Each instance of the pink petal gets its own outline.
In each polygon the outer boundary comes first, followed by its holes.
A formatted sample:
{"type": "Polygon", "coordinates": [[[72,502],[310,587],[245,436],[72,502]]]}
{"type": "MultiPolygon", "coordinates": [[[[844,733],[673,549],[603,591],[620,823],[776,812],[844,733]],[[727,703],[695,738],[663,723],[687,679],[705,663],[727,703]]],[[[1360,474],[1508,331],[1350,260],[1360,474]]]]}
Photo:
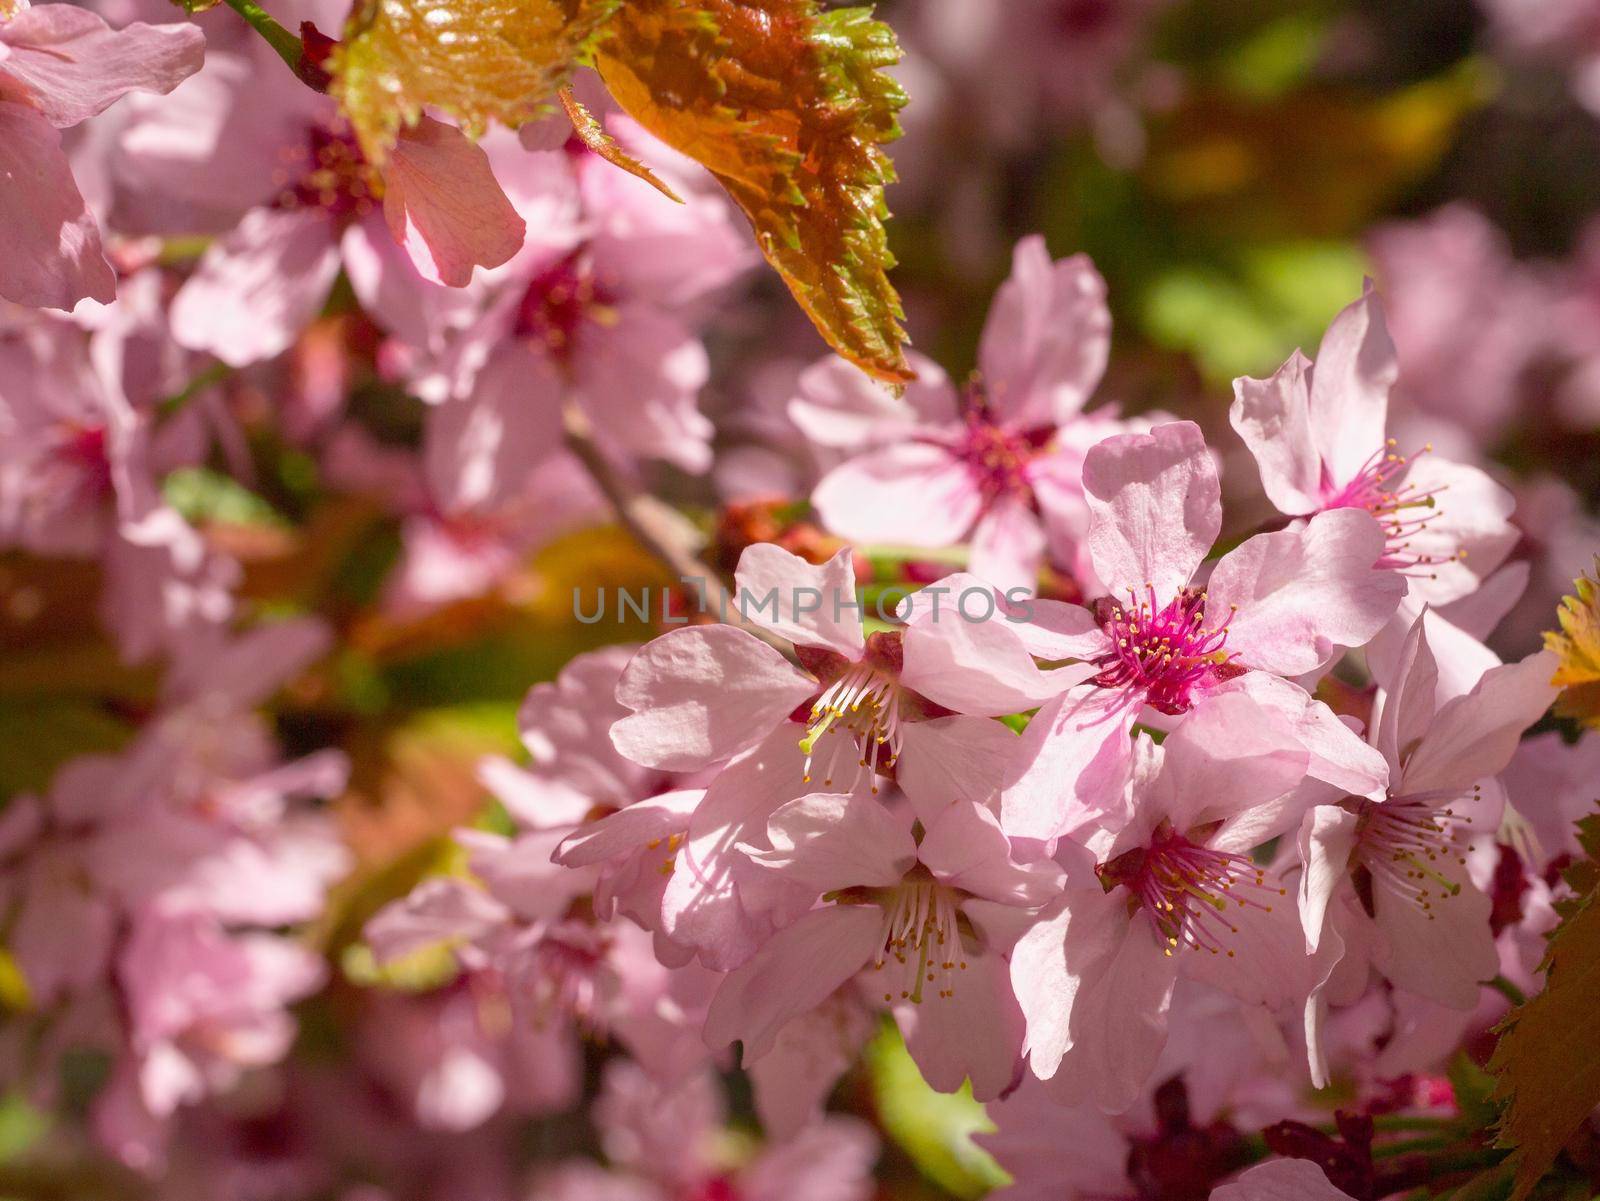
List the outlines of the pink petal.
{"type": "Polygon", "coordinates": [[[1236,1181],[1213,1190],[1209,1201],[1354,1201],[1349,1196],[1329,1183],[1321,1168],[1311,1161],[1296,1159],[1280,1159],[1252,1167],[1236,1181]]]}
{"type": "Polygon", "coordinates": [[[703,474],[711,464],[712,424],[698,408],[698,397],[709,376],[709,360],[700,338],[677,314],[641,304],[619,306],[614,324],[592,326],[579,341],[573,374],[578,391],[602,439],[636,456],[666,460],[693,474],[703,474]]]}
{"type": "Polygon", "coordinates": [[[1222,558],[1208,582],[1208,612],[1224,618],[1230,605],[1236,609],[1229,620],[1226,648],[1244,665],[1288,676],[1307,674],[1322,667],[1343,647],[1357,647],[1368,641],[1395,612],[1406,589],[1403,578],[1374,566],[1384,551],[1383,529],[1364,510],[1338,509],[1315,515],[1303,528],[1254,536],[1222,558]]]}
{"type": "Polygon", "coordinates": [[[952,716],[905,723],[902,727],[902,751],[895,768],[895,781],[925,824],[956,800],[982,805],[991,802],[1020,748],[1018,736],[1003,723],[983,718],[952,716]]]}
{"type": "Polygon", "coordinates": [[[1448,702],[1439,710],[1427,734],[1406,761],[1399,792],[1410,794],[1444,789],[1464,790],[1483,778],[1499,773],[1511,760],[1522,734],[1546,712],[1560,690],[1550,683],[1558,664],[1557,656],[1547,650],[1487,672],[1471,692],[1448,702]]]}
{"type": "Polygon", "coordinates": [[[1297,350],[1268,381],[1244,377],[1234,380],[1235,399],[1230,409],[1230,422],[1254,456],[1266,494],[1280,512],[1297,516],[1315,512],[1320,506],[1322,487],[1322,463],[1312,437],[1309,415],[1309,361],[1297,350]]]}
{"type": "Polygon", "coordinates": [[[972,533],[969,567],[972,574],[1011,596],[1030,595],[1037,587],[1039,570],[1045,556],[1046,536],[1039,519],[1028,502],[1020,497],[1010,497],[994,502],[972,533]]]}
{"type": "Polygon", "coordinates": [[[1359,816],[1337,805],[1319,805],[1305,816],[1299,837],[1299,849],[1304,868],[1299,885],[1300,915],[1306,950],[1313,953],[1320,948],[1329,925],[1329,907],[1336,893],[1346,881],[1351,857],[1359,840],[1359,816]]]}
{"type": "Polygon", "coordinates": [[[199,266],[174,299],[170,315],[172,335],[179,344],[191,350],[208,351],[231,366],[240,367],[275,356],[287,349],[323,307],[339,269],[339,255],[332,225],[321,211],[256,209],[247,213],[232,232],[207,250],[199,266]]]}
{"type": "Polygon", "coordinates": [[[1469,1011],[1478,1005],[1482,984],[1498,974],[1500,962],[1491,927],[1492,900],[1473,884],[1468,869],[1447,853],[1429,865],[1450,884],[1439,884],[1426,911],[1410,888],[1403,888],[1389,873],[1373,873],[1373,918],[1381,937],[1374,965],[1397,986],[1452,1009],[1469,1011]],[[1460,889],[1453,895],[1444,895],[1450,885],[1460,889]]]}
{"type": "Polygon", "coordinates": [[[31,108],[0,99],[0,296],[25,306],[70,310],[85,296],[109,304],[116,298],[115,277],[103,254],[98,227],[80,195],[56,128],[31,108]]]}
{"type": "Polygon", "coordinates": [[[1011,274],[995,294],[980,343],[979,364],[987,397],[1009,423],[1019,425],[1062,425],[1081,411],[1103,375],[1109,351],[1111,322],[1104,281],[1084,254],[1052,263],[1042,236],[1024,237],[1015,247],[1011,274]]]}
{"type": "MultiPolygon", "coordinates": [[[[647,644],[631,659],[618,684],[616,700],[634,712],[611,727],[611,740],[619,753],[641,765],[674,771],[694,770],[747,749],[787,722],[789,715],[816,690],[816,681],[751,634],[730,626],[710,625],[673,630],[647,644]]],[[[802,731],[796,725],[793,738],[797,745],[802,731]]]]}
{"type": "Polygon", "coordinates": [[[904,634],[903,683],[923,696],[961,714],[1001,716],[1038,707],[1075,681],[1082,671],[1040,671],[1022,638],[1031,631],[1028,625],[1002,616],[1010,610],[1003,598],[994,594],[989,584],[964,572],[941,579],[933,588],[943,590],[936,599],[926,588],[910,597],[899,613],[909,621],[904,634]]]}
{"type": "Polygon", "coordinates": [[[1502,563],[1521,535],[1509,520],[1516,503],[1510,493],[1478,469],[1425,454],[1414,459],[1405,477],[1407,485],[1418,493],[1432,494],[1437,505],[1423,526],[1406,536],[1405,556],[1419,556],[1421,565],[1409,573],[1411,592],[1414,597],[1436,607],[1469,595],[1502,563]]]}
{"type": "Polygon", "coordinates": [[[767,820],[780,805],[803,794],[803,757],[790,729],[780,727],[752,752],[734,760],[716,776],[690,820],[687,841],[680,850],[662,902],[664,931],[679,945],[693,949],[707,967],[728,971],[749,959],[796,904],[802,912],[815,900],[815,894],[749,862],[743,845],[765,845],[767,820]]]}
{"type": "Polygon", "coordinates": [[[379,963],[392,962],[418,951],[455,940],[471,940],[490,932],[508,919],[508,911],[480,889],[458,879],[436,878],[422,883],[409,895],[383,908],[367,924],[364,935],[379,963]]]}
{"type": "MultiPolygon", "coordinates": [[[[854,1118],[830,1115],[785,1142],[770,1145],[739,1174],[736,1195],[748,1201],[863,1201],[874,1192],[873,1167],[879,1156],[879,1143],[874,1131],[866,1123],[854,1118]]],[[[776,1133],[767,1128],[769,1139],[776,1133]]]]}
{"type": "Polygon", "coordinates": [[[1310,756],[1287,725],[1243,693],[1233,693],[1210,697],[1185,716],[1163,742],[1162,768],[1150,794],[1140,804],[1139,819],[1154,824],[1163,818],[1180,834],[1219,821],[1228,829],[1242,822],[1255,834],[1236,849],[1248,850],[1298,824],[1299,813],[1284,814],[1274,805],[1304,779],[1310,756]],[[1258,811],[1271,808],[1274,818],[1263,823],[1258,811]]]}
{"type": "Polygon", "coordinates": [[[1335,487],[1349,483],[1384,445],[1389,392],[1398,373],[1395,350],[1385,324],[1382,306],[1369,282],[1361,298],[1345,308],[1330,325],[1323,338],[1312,375],[1310,398],[1311,433],[1335,487]]]}
{"type": "Polygon", "coordinates": [[[1048,841],[1078,829],[1107,821],[1121,813],[1122,798],[1131,762],[1130,732],[1139,710],[1120,691],[1089,686],[1078,687],[1040,709],[1025,731],[1017,761],[1024,765],[1016,779],[1005,785],[1001,797],[1001,822],[1010,837],[1048,841]]]}
{"type": "Polygon", "coordinates": [[[877,1029],[877,1016],[849,993],[840,993],[819,1007],[785,1025],[768,1053],[745,1067],[753,1085],[755,1109],[769,1138],[786,1139],[817,1118],[838,1080],[854,1064],[863,1046],[877,1029]]]}
{"type": "Polygon", "coordinates": [[[1010,843],[991,810],[965,799],[950,804],[929,824],[917,851],[917,858],[944,885],[1002,904],[1027,907],[1039,906],[1045,899],[1042,892],[1048,881],[1038,873],[1018,866],[1012,861],[1010,843]]]}
{"type": "Polygon", "coordinates": [[[494,267],[506,262],[521,249],[527,228],[497,183],[485,153],[456,128],[423,115],[416,124],[403,130],[383,169],[385,218],[396,242],[404,246],[424,279],[454,287],[466,286],[476,266],[494,267]]]}
{"type": "Polygon", "coordinates": [[[548,463],[559,448],[560,410],[566,395],[566,385],[557,367],[545,357],[522,346],[506,346],[482,370],[469,394],[430,407],[425,418],[423,461],[432,498],[447,515],[494,507],[525,494],[531,473],[548,463]]]}
{"type": "Polygon", "coordinates": [[[1396,662],[1383,664],[1384,670],[1373,672],[1381,691],[1376,703],[1374,743],[1389,764],[1391,779],[1398,783],[1402,774],[1403,755],[1420,742],[1432,723],[1438,707],[1437,692],[1439,672],[1427,634],[1425,615],[1419,615],[1413,622],[1405,636],[1396,662]]]}
{"type": "Polygon", "coordinates": [[[1094,888],[1070,890],[1045,912],[1044,919],[1019,941],[1012,954],[1012,982],[1027,1023],[1025,1051],[1035,1074],[1053,1083],[1052,1093],[1069,1105],[1090,1096],[1108,1112],[1120,1112],[1136,1099],[1157,1063],[1167,1037],[1167,1016],[1177,975],[1176,965],[1142,914],[1129,915],[1125,897],[1094,888]]]}
{"type": "Polygon", "coordinates": [[[1184,420],[1155,427],[1150,434],[1123,434],[1106,439],[1087,452],[1084,469],[1084,484],[1093,519],[1088,544],[1097,575],[1114,596],[1124,596],[1131,590],[1141,595],[1153,585],[1158,603],[1163,603],[1187,584],[1217,538],[1221,522],[1220,489],[1216,469],[1198,425],[1184,420]]]}
{"type": "Polygon", "coordinates": [[[449,332],[467,322],[476,311],[471,293],[421,280],[406,250],[395,242],[382,219],[375,213],[349,225],[340,241],[341,256],[352,287],[366,312],[384,329],[416,348],[433,348],[449,332]]]}
{"type": "Polygon", "coordinates": [[[810,499],[826,527],[837,536],[858,543],[884,543],[941,548],[963,541],[983,510],[983,498],[966,465],[941,446],[930,442],[907,441],[869,452],[833,468],[819,482],[810,499]]]}
{"type": "Polygon", "coordinates": [[[702,790],[680,790],[660,794],[638,802],[600,819],[583,824],[564,839],[556,851],[554,861],[564,866],[579,867],[600,864],[616,857],[641,850],[652,842],[668,840],[672,835],[686,831],[692,814],[705,795],[702,790]]]}
{"type": "Polygon", "coordinates": [[[202,67],[206,40],[199,27],[181,23],[154,26],[137,23],[115,31],[93,12],[67,4],[46,4],[23,11],[0,26],[0,39],[10,50],[0,74],[21,85],[27,102],[58,128],[70,127],[97,115],[130,91],[167,93],[202,67]]]}
{"type": "Polygon", "coordinates": [[[799,645],[830,649],[853,661],[860,658],[865,645],[856,593],[852,550],[844,547],[823,565],[816,566],[772,543],[757,543],[743,551],[736,573],[737,598],[744,617],[799,645]]]}
{"type": "Polygon", "coordinates": [[[1381,796],[1389,780],[1389,770],[1382,755],[1325,704],[1312,698],[1301,686],[1265,672],[1249,671],[1214,688],[1212,695],[1241,691],[1290,726],[1311,756],[1307,774],[1355,796],[1381,796]]]}
{"type": "Polygon", "coordinates": [[[1088,608],[1070,603],[1032,598],[1018,602],[1008,613],[1013,628],[1033,656],[1047,660],[1094,659],[1113,650],[1111,641],[1088,608]]]}
{"type": "Polygon", "coordinates": [[[1006,960],[993,952],[966,954],[966,971],[960,972],[950,997],[926,996],[919,1005],[903,999],[893,1006],[908,1050],[928,1085],[941,1092],[955,1092],[970,1079],[974,1100],[985,1101],[999,1097],[1016,1080],[1024,1034],[1023,1014],[1012,992],[1006,960]]]}
{"type": "Polygon", "coordinates": [[[899,397],[837,356],[830,356],[805,369],[797,380],[798,394],[787,405],[789,419],[813,442],[826,447],[857,448],[908,436],[921,422],[944,424],[958,420],[956,392],[941,366],[912,351],[907,358],[918,376],[899,397]]]}
{"type": "Polygon", "coordinates": [[[751,849],[750,859],[820,894],[854,886],[885,887],[898,883],[917,860],[917,845],[912,838],[907,822],[870,797],[822,793],[800,797],[781,806],[767,822],[770,850],[751,849]]]}
{"type": "Polygon", "coordinates": [[[882,912],[876,905],[831,905],[807,914],[771,938],[746,964],[730,973],[717,992],[706,1018],[705,1039],[714,1050],[742,1041],[744,1061],[757,1060],[771,1049],[784,1025],[822,1004],[829,996],[865,966],[882,944],[882,912]]]}

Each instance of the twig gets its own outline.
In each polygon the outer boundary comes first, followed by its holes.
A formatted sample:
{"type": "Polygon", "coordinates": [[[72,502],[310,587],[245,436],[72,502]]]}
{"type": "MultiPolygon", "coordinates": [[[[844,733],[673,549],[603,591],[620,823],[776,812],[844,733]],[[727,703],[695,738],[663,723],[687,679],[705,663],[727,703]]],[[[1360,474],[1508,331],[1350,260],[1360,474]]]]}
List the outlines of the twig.
{"type": "Polygon", "coordinates": [[[294,72],[299,76],[301,72],[305,46],[299,37],[283,26],[251,0],[226,0],[229,6],[251,25],[294,72]]]}
{"type": "Polygon", "coordinates": [[[621,524],[637,542],[682,582],[699,586],[701,611],[761,638],[787,655],[792,655],[791,645],[764,628],[745,619],[732,594],[717,573],[700,560],[684,535],[684,522],[677,512],[660,500],[637,489],[622,478],[597,445],[591,420],[577,404],[569,402],[563,407],[563,434],[566,447],[575,455],[607,499],[621,524]]]}

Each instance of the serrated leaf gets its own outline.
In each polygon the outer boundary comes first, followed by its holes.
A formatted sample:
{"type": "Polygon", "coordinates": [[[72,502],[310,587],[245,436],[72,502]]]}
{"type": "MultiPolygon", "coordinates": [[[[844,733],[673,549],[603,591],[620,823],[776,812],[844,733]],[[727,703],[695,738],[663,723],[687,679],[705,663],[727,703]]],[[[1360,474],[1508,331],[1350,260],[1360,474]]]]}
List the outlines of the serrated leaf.
{"type": "MultiPolygon", "coordinates": [[[[1564,597],[1557,613],[1560,630],[1544,634],[1546,647],[1560,657],[1559,667],[1551,682],[1566,689],[1556,701],[1555,711],[1559,716],[1571,717],[1591,728],[1600,728],[1600,581],[1581,575],[1574,583],[1575,595],[1564,597]]],[[[1600,578],[1600,559],[1596,559],[1596,575],[1600,578]]]]}
{"type": "MultiPolygon", "coordinates": [[[[1595,1021],[1594,999],[1600,992],[1600,904],[1593,889],[1579,900],[1552,934],[1543,967],[1547,979],[1543,991],[1513,1012],[1504,1024],[1488,1070],[1498,1078],[1492,1099],[1507,1106],[1499,1129],[1499,1145],[1514,1148],[1515,1178],[1514,1201],[1526,1198],[1578,1128],[1600,1102],[1600,1024],[1595,1021]]],[[[1596,828],[1586,830],[1592,844],[1596,828]]]]}
{"type": "Polygon", "coordinates": [[[370,162],[382,164],[402,125],[415,122],[426,105],[449,113],[470,136],[478,136],[492,119],[513,128],[543,114],[606,18],[617,6],[617,0],[361,0],[353,10],[342,43],[330,58],[331,92],[338,98],[370,162]]]}
{"type": "Polygon", "coordinates": [[[912,377],[904,357],[900,302],[886,274],[894,262],[886,244],[884,188],[894,175],[882,145],[899,135],[896,113],[906,100],[897,83],[881,70],[899,60],[893,33],[862,7],[822,11],[816,0],[705,0],[693,6],[678,0],[633,0],[621,8],[595,46],[594,63],[616,101],[656,137],[707,167],[746,213],[763,252],[826,340],[837,352],[880,379],[901,384],[912,377]]]}
{"type": "Polygon", "coordinates": [[[682,198],[646,166],[628,154],[605,130],[602,124],[576,97],[568,86],[559,92],[560,101],[576,135],[588,149],[612,164],[650,184],[668,198],[682,204],[682,198]]]}

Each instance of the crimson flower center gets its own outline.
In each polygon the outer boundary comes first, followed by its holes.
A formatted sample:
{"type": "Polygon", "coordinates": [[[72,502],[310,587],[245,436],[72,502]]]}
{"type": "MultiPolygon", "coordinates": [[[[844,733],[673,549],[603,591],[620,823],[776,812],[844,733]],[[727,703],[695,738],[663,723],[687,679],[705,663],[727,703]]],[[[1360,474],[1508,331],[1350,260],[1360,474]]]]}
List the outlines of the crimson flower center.
{"type": "Polygon", "coordinates": [[[1094,661],[1102,669],[1092,682],[1104,688],[1134,688],[1143,692],[1147,703],[1164,712],[1178,714],[1190,709],[1193,689],[1229,659],[1223,648],[1227,635],[1227,621],[1208,626],[1204,591],[1182,590],[1165,605],[1158,605],[1151,586],[1142,601],[1131,589],[1126,604],[1107,598],[1095,606],[1103,628],[1114,648],[1094,661]]]}
{"type": "Polygon", "coordinates": [[[607,326],[616,322],[615,295],[597,276],[590,256],[581,248],[546,267],[531,279],[518,308],[514,326],[515,335],[543,344],[549,352],[559,358],[569,356],[586,322],[607,326]]]}
{"type": "Polygon", "coordinates": [[[341,122],[337,125],[317,125],[309,129],[305,148],[285,148],[283,158],[297,162],[299,174],[291,179],[286,170],[278,172],[281,187],[275,206],[284,209],[321,209],[341,225],[366,216],[381,202],[384,190],[381,174],[366,159],[349,127],[341,122]]]}
{"type": "Polygon", "coordinates": [[[1011,496],[1031,502],[1033,494],[1028,474],[1029,465],[1039,452],[1034,439],[1027,434],[1009,430],[994,422],[980,406],[968,410],[965,430],[956,451],[987,505],[1011,496]]]}
{"type": "Polygon", "coordinates": [[[102,426],[82,426],[68,423],[63,429],[54,451],[57,460],[77,473],[82,492],[95,499],[109,495],[113,489],[112,473],[107,441],[107,430],[102,426]]]}
{"type": "Polygon", "coordinates": [[[1324,480],[1324,508],[1359,508],[1370,512],[1386,533],[1385,552],[1377,566],[1422,578],[1431,577],[1439,559],[1416,548],[1413,541],[1439,516],[1438,491],[1423,487],[1408,479],[1410,467],[1419,457],[1432,451],[1431,443],[1412,456],[1398,454],[1396,440],[1390,439],[1372,455],[1352,479],[1340,489],[1324,480]]]}
{"type": "Polygon", "coordinates": [[[1275,900],[1287,894],[1285,889],[1268,882],[1265,871],[1247,856],[1206,847],[1174,833],[1158,834],[1147,847],[1134,850],[1099,868],[1103,884],[1124,886],[1145,913],[1166,945],[1164,951],[1169,957],[1182,946],[1234,957],[1229,941],[1240,932],[1230,912],[1247,907],[1270,913],[1275,900]]]}

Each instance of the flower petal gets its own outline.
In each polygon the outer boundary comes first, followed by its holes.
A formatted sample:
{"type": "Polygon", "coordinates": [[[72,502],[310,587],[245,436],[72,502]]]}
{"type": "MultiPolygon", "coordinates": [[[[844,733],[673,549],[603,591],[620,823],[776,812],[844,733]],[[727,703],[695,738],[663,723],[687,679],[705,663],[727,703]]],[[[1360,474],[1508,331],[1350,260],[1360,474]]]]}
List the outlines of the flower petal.
{"type": "Polygon", "coordinates": [[[1221,523],[1220,487],[1215,465],[1197,424],[1181,421],[1157,426],[1148,434],[1118,434],[1094,446],[1085,457],[1084,486],[1093,517],[1088,542],[1096,573],[1114,596],[1153,587],[1159,604],[1186,586],[1217,538],[1221,523]]]}
{"type": "Polygon", "coordinates": [[[57,130],[32,108],[0,99],[0,296],[21,305],[71,310],[85,296],[109,305],[116,297],[115,277],[103,254],[99,230],[78,189],[57,130]]]}
{"type": "Polygon", "coordinates": [[[773,543],[757,543],[744,550],[736,572],[737,598],[744,616],[796,644],[833,650],[852,661],[859,659],[865,646],[856,594],[852,550],[844,547],[823,565],[813,565],[773,543]]]}
{"type": "Polygon", "coordinates": [[[831,905],[807,914],[766,942],[747,963],[728,974],[713,1000],[705,1022],[705,1042],[715,1050],[742,1041],[744,1061],[757,1060],[772,1048],[784,1025],[817,1007],[868,963],[882,942],[882,912],[877,906],[831,905]]]}
{"type": "Polygon", "coordinates": [[[1208,583],[1208,611],[1221,614],[1227,606],[1237,607],[1229,620],[1226,648],[1245,665],[1287,676],[1307,674],[1324,666],[1341,647],[1358,647],[1370,639],[1394,613],[1406,591],[1404,578],[1375,566],[1384,551],[1384,533],[1376,521],[1363,510],[1339,509],[1317,514],[1302,528],[1257,535],[1222,557],[1208,583]]]}
{"type": "Polygon", "coordinates": [[[1309,379],[1311,363],[1297,350],[1270,379],[1237,378],[1233,383],[1235,398],[1230,410],[1230,422],[1255,458],[1265,493],[1279,511],[1291,515],[1304,515],[1317,511],[1321,501],[1322,463],[1313,441],[1309,415],[1309,379]]]}
{"type": "Polygon", "coordinates": [[[1104,373],[1110,346],[1111,317],[1106,304],[1106,284],[1084,254],[1052,263],[1043,238],[1035,235],[1021,239],[1014,248],[1012,272],[995,294],[980,342],[979,365],[988,400],[1008,423],[1022,426],[1064,424],[1081,411],[1104,373]]]}
{"type": "Polygon", "coordinates": [[[816,681],[751,634],[729,626],[713,625],[672,630],[647,644],[630,661],[617,686],[617,701],[634,712],[612,725],[611,742],[621,754],[641,765],[676,771],[697,769],[751,747],[787,720],[790,714],[816,690],[816,681]]]}

